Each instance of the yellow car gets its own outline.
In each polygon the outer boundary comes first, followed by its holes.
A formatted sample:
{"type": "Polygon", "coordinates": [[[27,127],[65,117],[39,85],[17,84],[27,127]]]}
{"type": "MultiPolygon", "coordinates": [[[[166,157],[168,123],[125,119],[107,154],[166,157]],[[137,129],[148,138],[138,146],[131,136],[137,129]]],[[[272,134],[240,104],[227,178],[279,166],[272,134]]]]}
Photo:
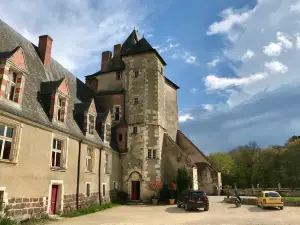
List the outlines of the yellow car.
{"type": "Polygon", "coordinates": [[[261,191],[257,199],[257,206],[263,208],[261,209],[265,209],[267,207],[278,207],[282,210],[284,206],[283,199],[278,192],[274,191],[261,191]]]}

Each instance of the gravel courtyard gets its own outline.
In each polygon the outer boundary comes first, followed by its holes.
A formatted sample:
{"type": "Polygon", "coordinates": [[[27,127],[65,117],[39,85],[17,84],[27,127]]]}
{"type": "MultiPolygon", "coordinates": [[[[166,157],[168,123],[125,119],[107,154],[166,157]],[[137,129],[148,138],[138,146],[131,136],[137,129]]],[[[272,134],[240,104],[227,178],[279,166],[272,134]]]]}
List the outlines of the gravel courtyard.
{"type": "Polygon", "coordinates": [[[97,213],[84,216],[56,221],[52,224],[65,225],[97,225],[101,224],[110,225],[114,224],[119,225],[177,225],[181,224],[190,225],[196,224],[207,225],[265,225],[272,225],[276,224],[285,225],[289,224],[300,225],[300,207],[285,207],[283,211],[270,209],[271,210],[263,210],[255,206],[251,206],[243,205],[242,207],[238,208],[230,204],[220,203],[212,197],[210,210],[207,212],[199,211],[187,212],[183,209],[180,209],[175,206],[122,206],[110,209],[97,213]]]}

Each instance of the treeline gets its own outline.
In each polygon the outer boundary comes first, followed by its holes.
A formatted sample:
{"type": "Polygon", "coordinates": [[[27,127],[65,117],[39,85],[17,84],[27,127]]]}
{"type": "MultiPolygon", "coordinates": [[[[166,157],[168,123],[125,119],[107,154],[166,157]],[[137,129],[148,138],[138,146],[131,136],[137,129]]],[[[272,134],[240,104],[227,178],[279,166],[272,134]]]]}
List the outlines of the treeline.
{"type": "Polygon", "coordinates": [[[293,136],[282,146],[273,146],[263,149],[258,146],[255,142],[251,142],[247,145],[238,147],[227,153],[225,152],[219,152],[208,155],[212,163],[222,174],[222,183],[223,187],[227,185],[234,187],[235,185],[239,188],[251,188],[253,184],[255,188],[258,185],[263,188],[273,188],[278,187],[279,182],[282,188],[300,188],[300,136],[293,136]]]}

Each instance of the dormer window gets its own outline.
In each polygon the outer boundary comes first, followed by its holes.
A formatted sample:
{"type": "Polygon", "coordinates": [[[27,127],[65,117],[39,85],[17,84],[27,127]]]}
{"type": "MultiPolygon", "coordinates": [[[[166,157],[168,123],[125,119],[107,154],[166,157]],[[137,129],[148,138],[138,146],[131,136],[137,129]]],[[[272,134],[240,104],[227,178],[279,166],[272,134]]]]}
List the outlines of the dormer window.
{"type": "Polygon", "coordinates": [[[64,112],[63,108],[64,110],[64,105],[65,99],[59,96],[57,100],[57,106],[56,104],[57,109],[57,113],[56,117],[57,115],[56,119],[59,121],[64,122],[64,113],[62,112],[64,112]]]}
{"type": "Polygon", "coordinates": [[[93,135],[95,130],[95,123],[96,119],[95,121],[95,116],[91,114],[89,114],[88,117],[89,122],[88,127],[88,133],[93,135]]]}
{"type": "Polygon", "coordinates": [[[115,121],[120,121],[120,106],[114,106],[112,110],[112,120],[115,121]]]}
{"type": "Polygon", "coordinates": [[[17,74],[14,72],[10,72],[10,75],[9,73],[8,78],[5,89],[5,95],[4,95],[6,99],[8,99],[12,101],[14,100],[15,93],[17,80],[17,74]]]}
{"type": "Polygon", "coordinates": [[[116,80],[121,80],[122,79],[122,75],[121,71],[117,71],[116,74],[116,80]]]}

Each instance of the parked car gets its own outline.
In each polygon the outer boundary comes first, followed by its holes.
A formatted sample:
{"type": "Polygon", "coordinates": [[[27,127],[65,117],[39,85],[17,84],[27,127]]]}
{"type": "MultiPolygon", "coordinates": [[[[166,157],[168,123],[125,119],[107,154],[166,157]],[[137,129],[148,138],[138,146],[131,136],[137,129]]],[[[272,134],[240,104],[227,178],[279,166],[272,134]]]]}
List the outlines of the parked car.
{"type": "Polygon", "coordinates": [[[278,192],[274,191],[261,191],[257,199],[257,206],[262,208],[263,209],[267,207],[278,207],[282,210],[284,207],[283,199],[278,192]]]}
{"type": "Polygon", "coordinates": [[[178,208],[185,207],[183,208],[187,211],[194,209],[200,208],[204,208],[204,211],[208,211],[209,209],[209,200],[205,192],[197,190],[184,190],[179,196],[177,202],[177,206],[178,208]]]}

